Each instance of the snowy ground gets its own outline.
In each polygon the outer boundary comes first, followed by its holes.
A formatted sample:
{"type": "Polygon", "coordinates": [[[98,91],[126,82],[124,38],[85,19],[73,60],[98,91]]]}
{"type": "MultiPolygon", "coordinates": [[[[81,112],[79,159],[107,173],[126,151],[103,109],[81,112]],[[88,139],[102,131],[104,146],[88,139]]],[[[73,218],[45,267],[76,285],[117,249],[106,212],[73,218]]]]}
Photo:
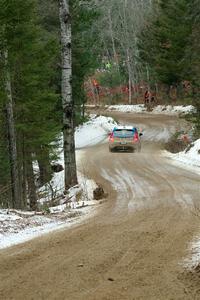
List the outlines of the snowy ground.
{"type": "MultiPolygon", "coordinates": [[[[75,133],[75,137],[76,157],[78,163],[79,161],[81,166],[81,155],[79,150],[83,148],[92,146],[102,142],[107,141],[108,137],[108,133],[112,131],[112,130],[117,124],[112,117],[98,116],[93,114],[90,116],[90,120],[77,128],[75,133]]],[[[52,189],[49,187],[53,187],[54,193],[57,196],[62,194],[64,190],[64,171],[58,173],[54,173],[54,175],[51,181],[40,189],[40,193],[44,195],[44,198],[40,197],[41,199],[40,201],[41,203],[46,201],[46,199],[50,200],[52,196],[52,189]]],[[[88,186],[88,179],[85,179],[86,175],[83,166],[80,174],[79,172],[79,181],[83,182],[87,181],[88,186]]],[[[64,159],[63,152],[59,153],[59,159],[55,162],[64,166],[64,159]]],[[[60,148],[63,149],[62,140],[62,135],[60,138],[60,148]]]]}
{"type": "Polygon", "coordinates": [[[93,190],[97,187],[96,183],[79,173],[78,179],[80,184],[70,189],[68,194],[59,201],[59,205],[50,207],[48,209],[48,213],[45,209],[40,213],[20,211],[21,210],[12,210],[0,209],[0,249],[26,241],[59,228],[74,226],[84,221],[84,219],[95,214],[95,209],[100,202],[93,200],[93,190]]]}
{"type": "Polygon", "coordinates": [[[77,224],[83,220],[83,215],[79,215],[79,213],[75,211],[66,213],[61,215],[57,214],[53,215],[41,216],[34,215],[26,216],[20,211],[9,212],[9,215],[7,210],[0,210],[0,249],[1,249],[17,244],[22,243],[29,240],[33,238],[60,228],[69,226],[77,224]]]}
{"type": "MultiPolygon", "coordinates": [[[[0,210],[0,248],[4,248],[16,244],[26,241],[43,234],[59,228],[73,226],[81,222],[90,215],[95,213],[98,202],[93,200],[92,192],[97,185],[82,172],[78,174],[79,180],[79,185],[69,191],[68,195],[60,201],[59,205],[49,208],[49,214],[45,215],[35,215],[32,213],[26,213],[18,211],[14,211],[0,210]]],[[[91,119],[87,123],[77,128],[75,135],[76,151],[77,160],[81,162],[81,157],[79,149],[97,144],[107,139],[109,133],[117,124],[112,118],[101,116],[91,115],[91,119]]],[[[197,140],[188,152],[183,152],[176,154],[165,152],[164,155],[171,159],[172,163],[180,165],[197,172],[200,173],[200,140],[197,140]]],[[[193,108],[192,106],[177,106],[172,108],[172,106],[158,106],[154,109],[153,113],[177,114],[190,112],[193,108]]],[[[62,195],[64,188],[64,171],[55,174],[50,183],[54,191],[58,195],[62,195]]],[[[144,105],[120,106],[109,106],[109,110],[139,113],[143,113],[145,110],[144,105]]],[[[200,238],[197,238],[191,246],[194,256],[189,260],[188,265],[194,265],[200,262],[200,238]]],[[[46,196],[39,200],[42,206],[47,198],[49,201],[51,197],[50,188],[47,186],[39,191],[46,196]]],[[[63,153],[61,153],[59,163],[63,165],[63,153]]]]}
{"type": "MultiPolygon", "coordinates": [[[[170,152],[166,152],[163,154],[172,160],[170,161],[174,164],[189,170],[198,174],[200,174],[200,139],[198,139],[192,144],[190,149],[176,154],[168,153],[170,152]]],[[[185,267],[191,270],[199,266],[200,264],[200,236],[197,236],[191,243],[188,250],[190,254],[181,264],[185,267]]],[[[200,207],[194,207],[195,212],[198,216],[200,211],[199,212],[200,207]]]]}
{"type": "Polygon", "coordinates": [[[198,235],[191,243],[188,250],[190,254],[189,254],[187,258],[184,259],[181,263],[182,266],[183,264],[183,267],[190,270],[194,270],[196,268],[200,266],[200,238],[198,235]]]}
{"type": "Polygon", "coordinates": [[[175,164],[181,166],[199,174],[200,174],[200,139],[198,139],[188,147],[185,151],[174,154],[171,153],[166,151],[162,154],[165,156],[171,159],[173,164],[175,164]]]}
{"type": "Polygon", "coordinates": [[[93,114],[88,122],[78,127],[75,133],[75,139],[76,149],[79,149],[87,146],[91,146],[99,143],[106,139],[108,137],[108,133],[113,129],[113,127],[117,125],[117,123],[111,117],[99,116],[93,114]]]}
{"type": "MultiPolygon", "coordinates": [[[[31,212],[27,212],[21,211],[0,209],[0,249],[29,240],[40,235],[63,227],[67,227],[78,224],[88,217],[95,214],[96,209],[101,202],[93,200],[93,191],[97,186],[95,182],[87,177],[87,176],[82,169],[78,174],[78,185],[68,191],[68,194],[62,197],[64,189],[64,171],[57,173],[55,173],[50,183],[42,187],[39,192],[40,197],[39,204],[45,215],[37,215],[31,212]],[[53,191],[55,197],[60,197],[58,205],[47,207],[46,203],[51,204],[52,192],[53,191]]],[[[92,115],[89,121],[83,125],[77,128],[75,135],[76,155],[79,164],[81,161],[81,155],[79,149],[102,142],[108,137],[108,133],[112,130],[116,123],[112,118],[101,116],[92,115]]],[[[63,153],[61,151],[60,157],[57,163],[64,165],[63,153]]]]}
{"type": "Polygon", "coordinates": [[[147,112],[147,108],[143,105],[145,104],[140,104],[136,105],[116,105],[106,106],[107,110],[112,111],[117,111],[131,113],[142,113],[159,114],[176,115],[181,114],[185,114],[190,112],[194,110],[194,107],[191,105],[184,106],[160,105],[155,106],[151,112],[147,112]]]}

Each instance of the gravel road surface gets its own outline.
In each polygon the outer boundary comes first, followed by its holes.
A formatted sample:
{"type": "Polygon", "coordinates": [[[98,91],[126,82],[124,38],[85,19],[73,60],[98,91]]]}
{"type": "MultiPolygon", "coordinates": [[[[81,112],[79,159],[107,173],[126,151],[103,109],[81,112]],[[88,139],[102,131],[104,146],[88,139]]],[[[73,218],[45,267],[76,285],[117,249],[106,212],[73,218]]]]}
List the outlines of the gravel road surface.
{"type": "Polygon", "coordinates": [[[74,228],[61,230],[44,236],[23,244],[0,251],[0,299],[5,300],[9,299],[34,300],[46,299],[89,300],[147,300],[200,299],[200,281],[198,272],[185,270],[181,263],[188,254],[188,244],[199,231],[200,217],[195,216],[194,211],[200,200],[200,176],[171,164],[169,159],[165,158],[161,155],[164,141],[168,138],[171,133],[184,124],[175,117],[154,115],[150,116],[119,113],[109,113],[122,123],[139,125],[144,133],[141,153],[109,153],[107,143],[81,150],[82,158],[79,169],[102,185],[108,196],[105,202],[99,206],[99,210],[96,216],[89,219],[82,224],[74,228]]]}

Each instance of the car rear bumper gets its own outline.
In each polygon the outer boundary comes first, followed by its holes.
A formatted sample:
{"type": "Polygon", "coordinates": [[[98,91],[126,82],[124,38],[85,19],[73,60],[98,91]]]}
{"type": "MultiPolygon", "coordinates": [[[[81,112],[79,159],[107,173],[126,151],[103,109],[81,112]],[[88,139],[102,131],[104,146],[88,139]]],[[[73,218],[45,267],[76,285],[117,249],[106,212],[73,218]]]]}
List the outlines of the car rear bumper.
{"type": "Polygon", "coordinates": [[[114,143],[109,143],[109,148],[111,151],[114,150],[133,150],[131,151],[136,150],[140,150],[141,146],[139,142],[137,143],[126,143],[116,142],[112,142],[114,143]]]}

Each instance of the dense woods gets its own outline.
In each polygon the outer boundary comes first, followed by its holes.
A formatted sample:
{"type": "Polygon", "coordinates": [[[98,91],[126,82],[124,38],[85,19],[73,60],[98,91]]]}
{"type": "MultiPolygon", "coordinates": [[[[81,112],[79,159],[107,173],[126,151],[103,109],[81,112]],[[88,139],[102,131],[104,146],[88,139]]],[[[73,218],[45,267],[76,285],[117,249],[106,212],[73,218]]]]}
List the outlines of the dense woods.
{"type": "MultiPolygon", "coordinates": [[[[56,159],[56,141],[63,128],[63,114],[61,88],[61,75],[62,63],[61,52],[63,46],[61,42],[61,26],[59,16],[59,7],[68,1],[37,1],[33,0],[21,1],[1,1],[0,3],[0,20],[1,24],[0,39],[0,49],[1,53],[0,60],[1,67],[0,98],[0,129],[1,133],[0,150],[0,205],[4,207],[26,208],[37,209],[37,189],[51,179],[52,173],[51,162],[56,159]]],[[[83,89],[84,74],[91,71],[90,60],[87,55],[91,51],[92,35],[89,44],[83,37],[90,28],[91,23],[95,15],[92,8],[88,6],[88,1],[71,1],[70,6],[70,12],[73,19],[72,25],[73,37],[73,86],[74,96],[72,100],[72,120],[75,116],[76,124],[82,120],[82,110],[81,105],[85,100],[83,89]],[[76,114],[74,112],[74,106],[76,106],[76,114]]],[[[73,125],[69,125],[70,135],[73,135],[73,125]]]]}
{"type": "Polygon", "coordinates": [[[200,124],[199,111],[200,107],[199,94],[200,90],[199,69],[200,64],[199,57],[200,53],[199,32],[199,24],[200,16],[199,1],[192,1],[178,0],[174,1],[153,1],[152,14],[147,20],[147,24],[139,37],[139,42],[140,56],[142,61],[147,63],[149,70],[149,85],[154,87],[159,83],[164,89],[163,98],[169,103],[178,100],[181,104],[188,103],[193,104],[196,108],[196,113],[194,113],[191,119],[196,124],[197,135],[199,135],[200,124]],[[175,96],[170,92],[175,90],[175,96]]]}
{"type": "MultiPolygon", "coordinates": [[[[48,146],[58,131],[58,125],[53,117],[55,104],[58,97],[55,90],[51,84],[54,76],[54,71],[52,67],[55,62],[55,44],[54,40],[44,38],[45,34],[42,27],[39,26],[36,3],[33,1],[1,1],[1,43],[1,62],[2,68],[1,95],[1,104],[2,108],[1,113],[3,144],[1,152],[2,160],[6,162],[6,166],[1,166],[1,182],[5,179],[5,193],[1,193],[3,202],[8,201],[3,204],[15,207],[27,207],[27,196],[30,200],[30,204],[31,208],[36,208],[36,189],[33,171],[33,154],[38,161],[40,166],[44,165],[44,161],[48,160],[47,153],[51,150],[48,146]]],[[[41,170],[41,176],[44,180],[48,166],[45,162],[45,168],[41,170]]]]}
{"type": "Polygon", "coordinates": [[[101,57],[103,58],[101,62],[105,72],[97,76],[102,87],[108,87],[125,86],[128,92],[128,98],[123,95],[118,95],[120,90],[115,89],[116,93],[110,103],[115,103],[119,100],[128,103],[136,103],[142,101],[145,89],[150,89],[156,96],[158,103],[172,103],[193,104],[197,109],[191,120],[196,124],[196,127],[199,131],[199,53],[199,20],[200,16],[199,5],[199,1],[187,1],[183,0],[169,1],[143,1],[131,0],[119,1],[97,1],[101,12],[101,16],[96,23],[96,29],[99,33],[102,52],[101,57]]]}
{"type": "Polygon", "coordinates": [[[56,142],[62,129],[64,133],[66,188],[76,183],[76,168],[74,144],[74,127],[84,121],[85,115],[84,105],[87,100],[83,84],[98,71],[97,77],[101,85],[106,87],[127,86],[128,92],[127,104],[134,103],[140,91],[135,88],[142,84],[155,91],[162,90],[162,97],[166,103],[174,101],[170,91],[175,88],[176,94],[175,100],[184,103],[191,103],[197,108],[191,119],[196,125],[197,130],[200,131],[200,58],[200,0],[187,1],[183,0],[155,1],[147,0],[84,0],[64,1],[46,0],[0,0],[0,138],[0,206],[7,207],[37,209],[37,190],[52,178],[52,171],[51,163],[56,159],[57,151],[57,146],[56,142]],[[63,72],[72,68],[69,73],[63,72]]]}

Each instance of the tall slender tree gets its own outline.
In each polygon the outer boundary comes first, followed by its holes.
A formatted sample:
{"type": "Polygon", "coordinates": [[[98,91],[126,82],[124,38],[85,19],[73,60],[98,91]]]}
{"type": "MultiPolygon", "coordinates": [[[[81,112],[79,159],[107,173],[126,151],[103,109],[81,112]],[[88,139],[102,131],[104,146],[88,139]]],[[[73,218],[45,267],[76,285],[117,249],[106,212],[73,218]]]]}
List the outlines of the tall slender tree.
{"type": "Polygon", "coordinates": [[[72,49],[71,40],[71,19],[69,7],[69,1],[65,0],[59,0],[59,11],[61,31],[61,54],[62,62],[61,60],[62,76],[62,81],[61,90],[63,113],[63,138],[64,152],[65,174],[65,190],[77,183],[76,163],[75,152],[74,127],[74,106],[72,96],[72,60],[71,47],[72,49]]]}
{"type": "Polygon", "coordinates": [[[97,23],[97,32],[100,28],[100,42],[102,42],[103,55],[113,64],[118,66],[118,72],[121,76],[122,80],[125,74],[129,89],[129,103],[132,103],[132,86],[138,83],[141,79],[142,68],[139,55],[137,39],[139,34],[143,28],[148,15],[151,11],[152,3],[148,0],[112,0],[108,1],[104,0],[96,0],[96,2],[99,7],[102,14],[97,23]]]}
{"type": "Polygon", "coordinates": [[[19,179],[18,158],[17,149],[16,138],[15,119],[14,121],[13,105],[14,107],[12,92],[11,79],[8,62],[8,51],[6,48],[4,51],[5,73],[5,93],[7,98],[6,105],[6,115],[8,131],[9,156],[10,160],[11,179],[12,201],[12,207],[19,208],[21,208],[21,191],[19,179]]]}

